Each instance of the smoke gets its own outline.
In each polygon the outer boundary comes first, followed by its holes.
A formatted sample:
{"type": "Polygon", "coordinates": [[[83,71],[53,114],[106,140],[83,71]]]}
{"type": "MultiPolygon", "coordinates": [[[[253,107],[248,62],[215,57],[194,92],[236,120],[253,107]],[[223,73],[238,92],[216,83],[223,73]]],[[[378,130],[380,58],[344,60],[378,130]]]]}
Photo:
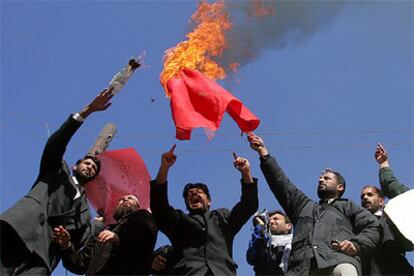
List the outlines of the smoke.
{"type": "Polygon", "coordinates": [[[225,1],[226,9],[230,16],[233,27],[227,31],[226,36],[228,46],[223,52],[222,56],[217,59],[219,63],[230,71],[235,62],[241,66],[258,58],[263,51],[270,49],[277,50],[287,47],[297,47],[305,43],[317,32],[328,26],[346,5],[346,1],[321,1],[299,0],[252,0],[248,1],[225,1]]]}

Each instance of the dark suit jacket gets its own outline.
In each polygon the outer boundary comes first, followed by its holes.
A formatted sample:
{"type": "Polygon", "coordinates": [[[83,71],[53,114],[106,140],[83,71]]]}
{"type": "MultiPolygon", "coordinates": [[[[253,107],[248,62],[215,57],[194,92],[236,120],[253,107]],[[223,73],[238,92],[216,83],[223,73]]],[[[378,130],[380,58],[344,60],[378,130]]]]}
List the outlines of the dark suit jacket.
{"type": "Polygon", "coordinates": [[[66,147],[74,133],[80,127],[81,123],[75,120],[71,116],[63,124],[48,140],[44,149],[40,165],[40,171],[37,179],[28,194],[21,199],[14,205],[3,213],[0,217],[1,223],[7,223],[13,228],[29,250],[41,257],[50,272],[56,267],[59,261],[57,254],[57,247],[52,243],[51,238],[53,227],[60,225],[64,226],[71,233],[74,243],[84,238],[83,234],[88,226],[91,218],[86,198],[83,192],[77,200],[73,199],[76,194],[76,190],[73,186],[69,167],[63,159],[66,147]]]}
{"type": "Polygon", "coordinates": [[[216,275],[236,275],[237,264],[233,261],[232,256],[233,239],[240,229],[245,224],[258,208],[257,185],[257,178],[254,183],[242,183],[242,191],[241,200],[235,205],[231,211],[227,209],[219,209],[205,212],[204,214],[186,214],[180,210],[176,210],[168,204],[167,191],[167,183],[159,185],[152,182],[151,185],[150,197],[151,209],[160,230],[167,235],[170,240],[179,260],[175,266],[174,270],[174,274],[196,275],[205,275],[208,271],[216,275]]]}
{"type": "Polygon", "coordinates": [[[119,224],[111,225],[108,229],[114,232],[118,235],[120,242],[117,246],[110,243],[97,243],[96,236],[90,240],[82,249],[78,251],[73,246],[65,250],[62,250],[62,258],[64,267],[73,273],[82,274],[86,273],[90,275],[149,275],[154,247],[156,242],[157,230],[154,218],[147,210],[140,210],[130,214],[121,220],[119,224]],[[106,259],[101,261],[102,257],[106,259]]]}

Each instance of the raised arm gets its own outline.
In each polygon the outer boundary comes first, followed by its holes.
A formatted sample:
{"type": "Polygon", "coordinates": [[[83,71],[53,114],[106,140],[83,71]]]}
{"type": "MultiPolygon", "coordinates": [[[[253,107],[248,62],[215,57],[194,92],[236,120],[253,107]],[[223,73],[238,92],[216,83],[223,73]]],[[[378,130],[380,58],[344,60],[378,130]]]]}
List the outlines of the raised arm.
{"type": "Polygon", "coordinates": [[[267,245],[268,245],[268,241],[269,237],[266,228],[265,223],[257,216],[253,218],[253,225],[254,227],[251,240],[249,241],[249,245],[248,249],[246,253],[246,259],[249,264],[253,266],[259,266],[268,265],[271,258],[270,249],[267,245]]]}
{"type": "Polygon", "coordinates": [[[78,113],[76,113],[68,118],[57,131],[50,136],[45,146],[40,163],[39,177],[42,177],[45,173],[58,170],[60,168],[67,145],[74,134],[81,125],[84,120],[91,114],[98,111],[106,110],[111,105],[110,100],[112,97],[111,90],[105,89],[78,113]]]}
{"type": "Polygon", "coordinates": [[[400,180],[395,177],[391,168],[389,164],[388,153],[383,145],[379,143],[377,146],[374,157],[379,165],[380,170],[379,171],[379,176],[381,188],[385,196],[389,198],[392,198],[411,189],[398,181],[400,180]]]}
{"type": "Polygon", "coordinates": [[[174,155],[175,145],[167,152],[161,155],[161,164],[157,176],[155,180],[151,181],[150,186],[150,207],[156,221],[161,231],[167,235],[172,234],[172,232],[176,227],[178,222],[179,216],[177,211],[169,204],[167,190],[167,182],[169,169],[173,166],[178,156],[174,155]]]}
{"type": "Polygon", "coordinates": [[[258,208],[258,196],[257,179],[251,176],[250,167],[249,161],[245,158],[239,157],[233,152],[234,161],[233,163],[235,167],[241,174],[241,184],[242,188],[241,197],[240,201],[233,207],[231,211],[228,219],[228,223],[232,228],[234,236],[256,211],[258,208]]]}
{"type": "Polygon", "coordinates": [[[263,139],[253,133],[249,133],[248,138],[250,143],[250,147],[258,153],[260,157],[260,167],[272,192],[288,216],[295,225],[298,214],[301,210],[310,200],[307,196],[292,183],[286,176],[274,157],[270,156],[263,139]]]}

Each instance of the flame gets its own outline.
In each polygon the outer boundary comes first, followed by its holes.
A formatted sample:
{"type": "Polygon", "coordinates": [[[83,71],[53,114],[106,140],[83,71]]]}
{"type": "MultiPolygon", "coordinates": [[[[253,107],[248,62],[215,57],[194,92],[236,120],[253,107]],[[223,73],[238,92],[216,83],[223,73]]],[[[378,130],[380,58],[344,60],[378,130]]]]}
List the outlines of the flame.
{"type": "MultiPolygon", "coordinates": [[[[188,68],[198,70],[207,77],[214,80],[218,79],[222,79],[226,77],[226,70],[212,59],[220,57],[224,49],[227,47],[225,33],[232,25],[229,19],[229,15],[225,10],[225,6],[224,1],[218,1],[214,3],[210,3],[203,1],[199,3],[197,11],[192,15],[191,20],[195,25],[194,30],[186,35],[187,40],[179,43],[173,48],[168,49],[164,55],[164,67],[160,77],[160,81],[163,86],[167,96],[170,96],[166,84],[168,80],[178,75],[183,68],[188,68]]],[[[237,70],[235,64],[231,70],[237,70]]]]}

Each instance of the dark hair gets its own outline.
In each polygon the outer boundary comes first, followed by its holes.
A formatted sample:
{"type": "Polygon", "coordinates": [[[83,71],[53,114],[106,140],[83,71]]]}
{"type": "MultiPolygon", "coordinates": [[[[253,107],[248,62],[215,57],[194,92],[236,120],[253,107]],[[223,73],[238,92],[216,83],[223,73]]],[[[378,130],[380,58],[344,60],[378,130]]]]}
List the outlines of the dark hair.
{"type": "Polygon", "coordinates": [[[97,176],[99,174],[101,167],[101,163],[100,161],[96,156],[92,155],[86,155],[81,159],[79,159],[76,163],[76,165],[78,165],[83,161],[87,159],[90,159],[96,164],[97,168],[95,176],[97,176]]]}
{"type": "Polygon", "coordinates": [[[207,185],[202,183],[190,183],[186,184],[183,190],[183,194],[182,194],[185,200],[187,198],[187,194],[188,190],[195,188],[199,188],[200,189],[206,194],[208,199],[211,200],[209,190],[207,185]]]}
{"type": "Polygon", "coordinates": [[[376,193],[382,198],[384,198],[384,195],[381,189],[373,185],[368,185],[364,186],[361,190],[361,191],[367,188],[371,188],[374,189],[375,193],[376,193]]]}
{"type": "Polygon", "coordinates": [[[338,183],[338,184],[342,184],[344,188],[340,194],[339,193],[339,198],[342,197],[342,196],[346,189],[346,182],[344,178],[340,173],[335,171],[331,171],[335,176],[338,183]]]}
{"type": "Polygon", "coordinates": [[[276,214],[282,215],[285,219],[286,223],[292,224],[291,220],[290,219],[286,214],[279,210],[275,210],[273,211],[269,211],[268,215],[269,217],[269,218],[276,214]]]}

